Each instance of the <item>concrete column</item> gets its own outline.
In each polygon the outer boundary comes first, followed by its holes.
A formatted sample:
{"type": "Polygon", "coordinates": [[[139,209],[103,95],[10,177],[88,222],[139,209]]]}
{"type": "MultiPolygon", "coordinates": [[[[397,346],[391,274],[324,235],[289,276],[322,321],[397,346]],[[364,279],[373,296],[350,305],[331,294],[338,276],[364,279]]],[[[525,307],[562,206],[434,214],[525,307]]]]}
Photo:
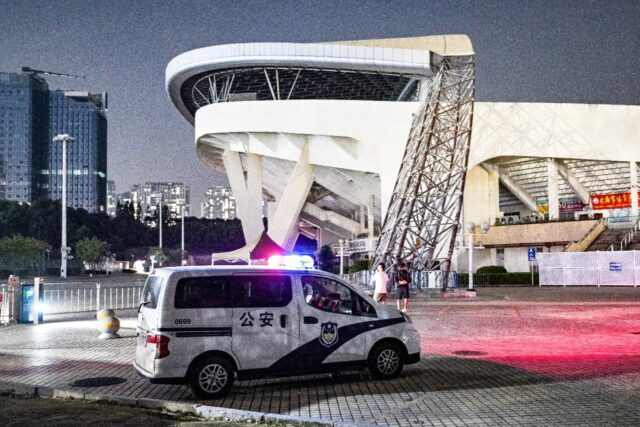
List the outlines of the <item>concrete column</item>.
{"type": "Polygon", "coordinates": [[[637,163],[634,161],[630,161],[630,182],[631,204],[631,216],[637,218],[639,213],[638,204],[638,182],[637,163]]]}
{"type": "MultiPolygon", "coordinates": [[[[500,195],[499,185],[500,181],[500,174],[499,167],[496,167],[494,170],[488,171],[488,195],[489,205],[488,212],[487,221],[490,225],[494,224],[498,215],[500,211],[499,201],[500,195]]],[[[483,221],[478,221],[481,223],[483,221]]]]}
{"type": "Polygon", "coordinates": [[[374,203],[374,199],[376,198],[372,194],[369,198],[369,202],[367,206],[367,218],[368,222],[367,226],[368,234],[368,238],[372,239],[375,237],[374,234],[374,229],[375,225],[374,218],[375,220],[374,211],[375,208],[374,203]]]}
{"type": "Polygon", "coordinates": [[[268,201],[267,204],[267,212],[268,224],[272,224],[277,205],[277,203],[274,199],[274,201],[268,201]]]}
{"type": "Polygon", "coordinates": [[[362,231],[363,230],[366,228],[365,223],[365,208],[367,208],[363,205],[360,205],[359,208],[359,220],[362,231]]]}
{"type": "Polygon", "coordinates": [[[264,228],[262,220],[262,161],[261,156],[253,154],[248,154],[246,163],[247,167],[246,176],[241,161],[239,153],[226,149],[222,157],[232,191],[236,201],[237,216],[241,221],[246,244],[249,244],[258,240],[264,228]]]}
{"type": "Polygon", "coordinates": [[[277,203],[277,205],[270,228],[269,235],[276,243],[289,250],[293,248],[298,234],[298,219],[310,190],[314,180],[313,175],[314,166],[309,164],[308,151],[308,143],[305,143],[300,153],[299,159],[290,176],[283,192],[277,203]]]}
{"type": "Polygon", "coordinates": [[[555,159],[549,158],[547,159],[548,179],[547,183],[548,189],[548,205],[549,219],[554,220],[559,219],[559,202],[558,179],[558,170],[557,165],[555,159]]]}

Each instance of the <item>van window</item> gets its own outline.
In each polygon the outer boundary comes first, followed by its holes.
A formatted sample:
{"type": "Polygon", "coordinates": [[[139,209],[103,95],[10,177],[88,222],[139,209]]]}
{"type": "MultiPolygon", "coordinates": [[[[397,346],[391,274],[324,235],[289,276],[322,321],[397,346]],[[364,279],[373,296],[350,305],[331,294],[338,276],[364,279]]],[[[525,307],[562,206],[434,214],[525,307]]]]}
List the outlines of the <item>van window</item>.
{"type": "Polygon", "coordinates": [[[192,277],[180,279],[177,283],[174,302],[175,308],[213,308],[232,307],[231,281],[229,277],[212,276],[210,277],[192,277]]]}
{"type": "Polygon", "coordinates": [[[357,314],[354,305],[354,299],[357,295],[352,295],[351,289],[339,282],[324,277],[302,276],[302,282],[304,297],[307,304],[315,308],[323,311],[346,314],[357,314]]]}
{"type": "Polygon", "coordinates": [[[370,304],[362,298],[357,296],[357,300],[360,306],[360,314],[361,316],[370,317],[377,317],[377,314],[375,310],[371,304],[370,304]]]}
{"type": "Polygon", "coordinates": [[[283,307],[289,304],[292,298],[291,281],[289,275],[257,275],[255,276],[234,276],[233,297],[234,307],[283,307]]]}
{"type": "Polygon", "coordinates": [[[141,295],[140,303],[146,303],[144,307],[153,309],[157,308],[158,299],[162,288],[163,282],[163,278],[159,276],[154,276],[150,275],[147,279],[143,288],[141,295]]]}

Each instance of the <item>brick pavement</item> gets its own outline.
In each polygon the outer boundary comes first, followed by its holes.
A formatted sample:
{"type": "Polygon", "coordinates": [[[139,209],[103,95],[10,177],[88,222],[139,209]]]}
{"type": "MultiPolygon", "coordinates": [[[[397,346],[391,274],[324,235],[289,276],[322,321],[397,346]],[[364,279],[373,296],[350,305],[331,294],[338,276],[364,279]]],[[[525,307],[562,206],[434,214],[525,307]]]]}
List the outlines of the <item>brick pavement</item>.
{"type": "MultiPolygon", "coordinates": [[[[407,367],[400,378],[390,381],[375,381],[365,373],[356,373],[238,382],[226,398],[206,402],[221,407],[346,421],[361,424],[438,426],[443,425],[568,425],[573,426],[640,425],[640,333],[640,293],[640,289],[628,288],[552,288],[492,288],[478,290],[479,297],[473,300],[441,300],[424,296],[414,299],[409,312],[421,333],[423,360],[418,364],[407,367]]],[[[81,321],[12,326],[0,329],[0,380],[118,396],[186,401],[196,401],[187,386],[152,385],[137,376],[131,365],[135,350],[134,319],[123,319],[122,339],[100,341],[93,321],[81,321]],[[116,376],[126,378],[126,382],[112,386],[77,389],[68,384],[78,379],[97,376],[116,376]]]]}

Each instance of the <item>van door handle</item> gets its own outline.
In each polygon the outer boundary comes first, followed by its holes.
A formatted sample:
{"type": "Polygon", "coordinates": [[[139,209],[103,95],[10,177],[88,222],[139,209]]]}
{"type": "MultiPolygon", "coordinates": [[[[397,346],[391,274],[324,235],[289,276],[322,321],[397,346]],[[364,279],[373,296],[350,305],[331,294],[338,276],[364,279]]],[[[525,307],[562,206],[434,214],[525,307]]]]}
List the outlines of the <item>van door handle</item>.
{"type": "Polygon", "coordinates": [[[303,320],[304,324],[316,324],[318,323],[318,319],[316,317],[310,316],[304,316],[303,320]]]}
{"type": "Polygon", "coordinates": [[[287,319],[287,315],[284,314],[280,316],[280,325],[283,329],[284,328],[286,327],[287,319]]]}

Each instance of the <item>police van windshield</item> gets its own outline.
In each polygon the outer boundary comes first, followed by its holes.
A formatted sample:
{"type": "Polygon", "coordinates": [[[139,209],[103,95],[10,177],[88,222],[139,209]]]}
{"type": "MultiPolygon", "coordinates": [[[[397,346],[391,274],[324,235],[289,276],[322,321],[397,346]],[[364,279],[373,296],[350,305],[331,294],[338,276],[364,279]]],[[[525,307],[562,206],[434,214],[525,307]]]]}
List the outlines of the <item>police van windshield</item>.
{"type": "Polygon", "coordinates": [[[163,282],[163,278],[159,276],[154,276],[150,275],[147,279],[143,288],[141,295],[140,304],[144,304],[145,307],[153,309],[157,308],[158,299],[162,288],[163,282]]]}

